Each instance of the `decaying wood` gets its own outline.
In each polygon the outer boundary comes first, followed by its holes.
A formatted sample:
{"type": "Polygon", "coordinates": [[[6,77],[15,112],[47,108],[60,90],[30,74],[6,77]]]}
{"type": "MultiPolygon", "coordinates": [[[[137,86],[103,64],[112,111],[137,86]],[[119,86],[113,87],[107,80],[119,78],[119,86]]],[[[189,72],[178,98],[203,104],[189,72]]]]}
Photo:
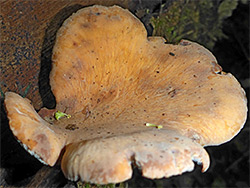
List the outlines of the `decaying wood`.
{"type": "Polygon", "coordinates": [[[51,108],[55,106],[55,101],[53,95],[50,90],[49,81],[49,75],[51,68],[51,59],[52,49],[54,44],[57,31],[60,27],[65,19],[78,10],[84,7],[95,4],[110,6],[115,4],[127,8],[132,5],[130,0],[71,0],[73,1],[63,0],[52,1],[46,0],[42,1],[32,0],[21,0],[17,1],[13,0],[2,0],[0,4],[1,36],[0,41],[1,48],[0,65],[1,85],[0,89],[1,95],[1,153],[0,186],[7,187],[75,187],[74,183],[66,180],[63,175],[59,166],[53,168],[42,165],[19,145],[9,129],[8,122],[3,105],[4,93],[7,91],[14,91],[31,100],[37,110],[44,106],[51,108]]]}
{"type": "MultiPolygon", "coordinates": [[[[27,187],[31,187],[35,188],[42,187],[68,187],[71,185],[70,181],[68,184],[68,182],[64,177],[61,171],[59,166],[55,167],[53,167],[43,166],[36,174],[33,178],[27,185],[27,187]]],[[[74,185],[73,181],[72,183],[72,186],[74,185]]]]}
{"type": "Polygon", "coordinates": [[[12,0],[1,1],[1,54],[0,58],[1,64],[1,80],[3,87],[1,85],[1,97],[4,98],[3,94],[7,91],[13,91],[31,99],[36,109],[39,109],[44,104],[50,107],[54,106],[53,97],[49,85],[49,78],[48,78],[51,67],[51,55],[57,31],[65,19],[78,10],[86,6],[97,4],[106,5],[108,6],[116,4],[128,9],[130,0],[78,0],[68,1],[64,0],[52,1],[47,0],[43,1],[31,0],[27,1],[23,0],[16,1],[12,0]]]}

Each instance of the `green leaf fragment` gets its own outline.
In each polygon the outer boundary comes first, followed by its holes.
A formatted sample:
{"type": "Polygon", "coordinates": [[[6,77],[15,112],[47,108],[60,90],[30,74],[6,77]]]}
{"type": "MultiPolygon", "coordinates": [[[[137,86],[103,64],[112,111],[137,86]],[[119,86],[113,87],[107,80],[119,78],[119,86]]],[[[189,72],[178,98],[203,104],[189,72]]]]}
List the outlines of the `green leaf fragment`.
{"type": "Polygon", "coordinates": [[[61,118],[66,116],[68,118],[72,117],[71,116],[71,115],[64,113],[60,111],[58,111],[55,113],[55,117],[57,121],[58,120],[61,118]]]}
{"type": "Polygon", "coordinates": [[[157,127],[155,128],[160,129],[164,127],[161,125],[157,125],[149,123],[146,123],[146,126],[149,127],[157,127]]]}
{"type": "Polygon", "coordinates": [[[162,125],[158,125],[157,128],[160,129],[164,127],[162,125]]]}

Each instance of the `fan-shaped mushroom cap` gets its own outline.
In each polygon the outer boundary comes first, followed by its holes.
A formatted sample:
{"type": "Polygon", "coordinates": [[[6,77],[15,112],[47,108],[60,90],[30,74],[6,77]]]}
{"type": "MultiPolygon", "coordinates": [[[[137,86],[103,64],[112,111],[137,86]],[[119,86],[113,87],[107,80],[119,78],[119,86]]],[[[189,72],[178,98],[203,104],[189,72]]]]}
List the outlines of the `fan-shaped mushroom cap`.
{"type": "Polygon", "coordinates": [[[209,167],[209,158],[202,146],[221,144],[233,138],[243,126],[246,119],[247,108],[245,94],[236,79],[230,74],[224,73],[214,57],[208,50],[198,44],[184,40],[177,45],[165,44],[163,37],[147,37],[146,31],[142,23],[128,11],[116,6],[111,7],[93,6],[80,10],[65,21],[58,33],[53,53],[53,66],[50,77],[51,87],[57,102],[57,110],[70,114],[72,118],[66,118],[48,123],[39,117],[29,103],[16,94],[10,93],[6,95],[5,103],[10,121],[10,126],[15,136],[31,150],[33,145],[29,143],[27,139],[36,141],[36,147],[43,148],[45,143],[50,146],[56,142],[56,149],[47,151],[48,155],[43,155],[43,150],[36,149],[35,153],[47,163],[53,166],[62,147],[66,146],[61,165],[64,173],[68,179],[75,180],[79,178],[83,181],[101,184],[120,182],[130,178],[132,173],[131,163],[141,167],[143,175],[149,178],[160,178],[180,174],[186,171],[191,171],[194,167],[192,160],[203,164],[204,171],[209,167]],[[48,138],[43,142],[30,135],[39,131],[48,138]],[[144,126],[147,123],[164,126],[160,128],[144,126]],[[22,132],[32,132],[27,134],[22,132]]]}
{"type": "Polygon", "coordinates": [[[20,96],[12,92],[6,92],[5,95],[5,105],[7,113],[9,120],[10,127],[13,133],[24,147],[28,151],[43,163],[51,165],[51,166],[55,164],[62,149],[65,145],[65,139],[63,134],[57,134],[51,129],[51,125],[40,117],[36,112],[28,99],[24,99],[20,96]]]}

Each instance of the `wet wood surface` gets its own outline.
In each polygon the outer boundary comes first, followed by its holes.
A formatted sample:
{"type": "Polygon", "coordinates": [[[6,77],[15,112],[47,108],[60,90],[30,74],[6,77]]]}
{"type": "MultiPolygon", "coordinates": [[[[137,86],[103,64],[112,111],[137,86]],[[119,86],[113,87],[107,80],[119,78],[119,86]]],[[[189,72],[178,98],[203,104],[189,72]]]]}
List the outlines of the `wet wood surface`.
{"type": "Polygon", "coordinates": [[[75,183],[66,180],[60,169],[59,165],[53,168],[43,165],[39,162],[21,147],[12,134],[8,126],[8,122],[3,105],[4,93],[7,91],[13,91],[21,95],[30,99],[37,110],[44,106],[52,109],[55,105],[55,101],[50,90],[49,81],[49,75],[51,68],[51,58],[52,50],[56,37],[56,33],[65,19],[78,10],[84,7],[96,4],[110,6],[115,4],[127,8],[132,7],[133,3],[129,0],[43,0],[2,0],[0,3],[1,10],[0,14],[1,26],[1,34],[0,41],[1,47],[0,66],[1,84],[0,88],[1,96],[1,154],[0,187],[76,187],[75,183]]]}
{"type": "Polygon", "coordinates": [[[48,0],[20,0],[16,1],[12,0],[1,1],[1,55],[0,59],[1,63],[1,98],[3,98],[6,91],[13,91],[18,93],[31,99],[36,109],[39,109],[44,103],[50,107],[56,104],[50,102],[52,97],[49,88],[49,80],[48,78],[51,67],[51,54],[57,31],[65,19],[78,10],[86,6],[97,4],[105,5],[108,6],[116,4],[126,8],[131,4],[128,0],[63,0],[52,1],[48,0]]]}

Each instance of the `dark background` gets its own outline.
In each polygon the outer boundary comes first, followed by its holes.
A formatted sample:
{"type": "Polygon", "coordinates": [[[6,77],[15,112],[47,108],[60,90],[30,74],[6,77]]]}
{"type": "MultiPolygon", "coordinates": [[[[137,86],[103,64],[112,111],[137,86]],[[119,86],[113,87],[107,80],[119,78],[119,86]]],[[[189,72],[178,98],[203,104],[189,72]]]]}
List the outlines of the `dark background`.
{"type": "MultiPolygon", "coordinates": [[[[1,178],[0,185],[4,187],[40,187],[77,187],[76,183],[66,180],[60,170],[60,165],[53,168],[44,166],[24,150],[14,138],[8,126],[8,121],[3,106],[4,92],[11,90],[29,98],[34,102],[37,109],[43,106],[54,107],[55,102],[48,83],[48,77],[50,69],[51,59],[51,52],[54,42],[56,32],[64,20],[74,12],[87,5],[93,4],[93,2],[85,1],[69,2],[57,0],[54,4],[64,4],[53,13],[49,13],[49,18],[44,21],[41,17],[48,13],[37,13],[36,21],[39,26],[31,26],[19,17],[21,12],[25,13],[26,9],[33,11],[40,6],[32,1],[1,1],[1,55],[0,57],[1,67],[1,163],[0,174],[1,178]],[[7,11],[7,6],[11,6],[16,12],[7,11]],[[20,26],[20,33],[16,27],[21,24],[25,24],[28,26],[20,26]],[[16,24],[15,28],[11,29],[11,27],[8,23],[16,24]]],[[[229,142],[220,146],[212,147],[206,147],[211,159],[211,165],[206,173],[201,173],[201,167],[197,165],[194,171],[166,179],[154,180],[150,180],[142,177],[139,171],[135,169],[132,179],[126,182],[129,187],[249,187],[249,125],[249,121],[247,121],[244,127],[238,135],[229,142]]],[[[224,19],[221,25],[221,29],[225,36],[215,40],[214,45],[209,47],[215,56],[225,72],[231,72],[239,81],[245,90],[249,102],[249,90],[250,84],[249,71],[249,2],[238,1],[237,6],[232,12],[232,15],[224,19]]],[[[150,22],[151,19],[158,16],[162,5],[165,5],[163,11],[170,7],[173,2],[172,0],[166,1],[157,0],[153,1],[133,0],[135,1],[121,1],[121,6],[129,8],[145,24],[149,35],[153,34],[153,28],[150,22]]],[[[117,2],[107,1],[100,2],[96,1],[99,4],[117,4],[117,2]]],[[[47,7],[42,2],[39,11],[47,7]]],[[[201,38],[197,38],[197,41],[206,46],[201,38]]],[[[224,1],[217,1],[220,3],[224,1]]]]}

